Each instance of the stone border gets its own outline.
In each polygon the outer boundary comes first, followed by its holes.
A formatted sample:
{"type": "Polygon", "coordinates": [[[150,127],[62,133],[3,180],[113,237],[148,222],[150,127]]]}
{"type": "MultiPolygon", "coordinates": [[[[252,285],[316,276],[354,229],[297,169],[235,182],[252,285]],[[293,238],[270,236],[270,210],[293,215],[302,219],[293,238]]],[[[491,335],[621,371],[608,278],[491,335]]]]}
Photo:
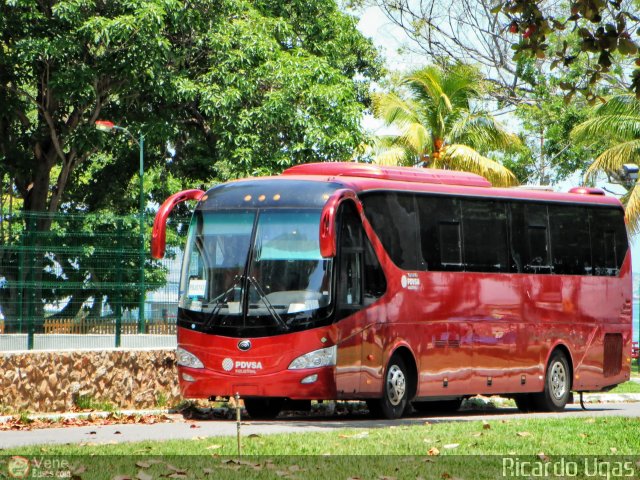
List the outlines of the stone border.
{"type": "Polygon", "coordinates": [[[165,407],[179,402],[180,398],[174,349],[108,349],[104,350],[5,352],[0,353],[0,411],[17,412],[66,412],[75,410],[78,399],[82,396],[93,401],[110,403],[115,409],[139,409],[165,407]]]}

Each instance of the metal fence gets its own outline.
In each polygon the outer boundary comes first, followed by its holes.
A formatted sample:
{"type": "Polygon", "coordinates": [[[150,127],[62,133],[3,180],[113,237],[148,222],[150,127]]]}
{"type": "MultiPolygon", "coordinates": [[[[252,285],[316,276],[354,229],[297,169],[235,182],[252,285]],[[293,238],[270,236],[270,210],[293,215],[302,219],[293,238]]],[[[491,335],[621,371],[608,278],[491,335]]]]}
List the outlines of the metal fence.
{"type": "Polygon", "coordinates": [[[174,345],[180,263],[180,247],[186,234],[188,219],[176,219],[169,226],[168,241],[176,247],[167,249],[167,258],[159,261],[150,258],[148,243],[151,219],[147,217],[141,230],[138,216],[116,216],[109,213],[95,214],[58,214],[11,212],[4,211],[0,218],[0,350],[81,348],[136,346],[167,346],[174,345]]]}

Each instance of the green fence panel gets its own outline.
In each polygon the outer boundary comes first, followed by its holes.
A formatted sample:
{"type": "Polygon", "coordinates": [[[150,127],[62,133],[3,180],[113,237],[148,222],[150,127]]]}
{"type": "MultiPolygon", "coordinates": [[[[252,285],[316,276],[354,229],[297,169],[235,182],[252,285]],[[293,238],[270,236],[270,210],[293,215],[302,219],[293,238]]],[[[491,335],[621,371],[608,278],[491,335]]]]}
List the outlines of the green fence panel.
{"type": "Polygon", "coordinates": [[[0,350],[29,348],[56,348],[56,337],[60,348],[93,347],[87,336],[109,336],[109,346],[122,347],[124,336],[143,334],[135,343],[144,347],[143,336],[175,335],[181,250],[188,224],[189,218],[172,219],[168,227],[169,246],[166,259],[153,260],[148,252],[152,216],[147,216],[141,232],[139,216],[116,216],[109,214],[59,214],[12,212],[1,212],[0,221],[0,350]]]}

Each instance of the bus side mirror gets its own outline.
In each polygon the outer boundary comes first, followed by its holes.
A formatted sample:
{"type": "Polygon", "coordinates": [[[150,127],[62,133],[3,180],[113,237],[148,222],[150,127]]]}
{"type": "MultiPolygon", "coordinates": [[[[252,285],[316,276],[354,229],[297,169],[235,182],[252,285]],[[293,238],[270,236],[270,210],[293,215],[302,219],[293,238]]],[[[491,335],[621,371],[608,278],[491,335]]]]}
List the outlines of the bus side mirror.
{"type": "Polygon", "coordinates": [[[341,203],[347,200],[353,201],[360,214],[362,213],[362,205],[353,190],[345,189],[341,189],[336,191],[332,194],[323,208],[320,219],[319,238],[320,248],[320,252],[323,258],[327,258],[336,257],[337,249],[336,219],[338,210],[341,203]]]}
{"type": "Polygon", "coordinates": [[[151,253],[153,258],[160,259],[164,257],[166,245],[166,225],[167,219],[174,207],[179,203],[189,200],[200,200],[205,192],[197,189],[192,189],[179,192],[170,196],[161,206],[156,215],[154,221],[151,243],[151,253]]]}

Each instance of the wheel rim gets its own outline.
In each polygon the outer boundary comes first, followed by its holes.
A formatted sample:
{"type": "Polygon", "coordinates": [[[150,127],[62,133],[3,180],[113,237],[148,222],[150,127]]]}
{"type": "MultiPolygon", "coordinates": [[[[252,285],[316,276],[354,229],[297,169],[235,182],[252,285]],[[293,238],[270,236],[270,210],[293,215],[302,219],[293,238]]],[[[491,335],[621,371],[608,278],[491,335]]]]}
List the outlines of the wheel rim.
{"type": "Polygon", "coordinates": [[[554,398],[559,400],[566,394],[568,386],[567,383],[567,376],[565,367],[562,362],[557,362],[553,364],[550,374],[550,386],[551,392],[554,398]]]}
{"type": "Polygon", "coordinates": [[[400,404],[404,397],[406,389],[406,379],[403,371],[396,365],[392,365],[389,369],[387,377],[387,394],[389,402],[394,406],[400,404]]]}

